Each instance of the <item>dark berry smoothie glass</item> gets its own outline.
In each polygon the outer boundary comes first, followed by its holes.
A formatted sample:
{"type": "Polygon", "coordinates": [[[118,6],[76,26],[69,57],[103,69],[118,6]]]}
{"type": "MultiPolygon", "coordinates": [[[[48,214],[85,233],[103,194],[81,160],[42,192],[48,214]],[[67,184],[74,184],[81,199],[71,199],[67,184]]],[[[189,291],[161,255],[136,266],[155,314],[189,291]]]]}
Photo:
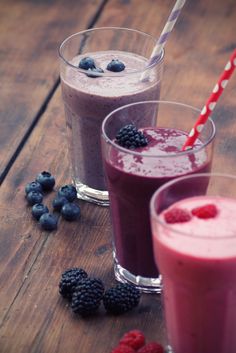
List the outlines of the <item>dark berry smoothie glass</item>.
{"type": "Polygon", "coordinates": [[[151,221],[155,259],[162,275],[163,285],[164,312],[169,348],[168,352],[175,353],[236,353],[236,337],[235,333],[236,321],[236,183],[236,176],[217,173],[190,175],[178,178],[167,183],[157,190],[151,200],[151,221]],[[177,216],[177,209],[179,214],[185,212],[185,222],[177,216]],[[176,195],[177,188],[184,190],[183,195],[176,195]],[[199,188],[195,189],[194,185],[204,185],[201,193],[199,188]],[[172,200],[166,209],[165,198],[172,200]],[[186,188],[186,184],[193,186],[192,188],[186,188]],[[175,213],[175,220],[172,218],[175,213]]]}
{"type": "Polygon", "coordinates": [[[107,188],[105,184],[101,153],[100,132],[103,119],[112,111],[123,105],[139,101],[159,99],[164,55],[164,51],[159,59],[147,68],[147,62],[150,56],[156,40],[148,34],[135,30],[123,28],[96,28],[77,33],[67,38],[61,45],[59,50],[60,60],[60,72],[62,92],[63,97],[68,135],[69,148],[72,164],[72,178],[77,190],[78,198],[93,202],[104,206],[109,204],[107,188]],[[143,75],[148,79],[142,80],[143,75]]]}
{"type": "MultiPolygon", "coordinates": [[[[114,261],[115,276],[120,281],[133,283],[145,292],[161,292],[161,279],[154,260],[149,214],[149,204],[152,194],[161,186],[168,181],[180,176],[201,172],[209,172],[211,167],[215,129],[214,122],[210,118],[192,150],[181,152],[181,148],[186,140],[187,136],[199,114],[199,110],[185,104],[161,101],[150,101],[129,104],[114,111],[107,116],[102,125],[102,151],[111,207],[111,218],[113,227],[114,261]],[[134,124],[146,137],[148,141],[147,146],[130,149],[122,147],[115,141],[117,132],[127,124],[134,124]],[[150,125],[150,116],[154,122],[150,125]]],[[[201,190],[206,186],[197,183],[184,186],[189,189],[201,190]]],[[[185,188],[176,189],[176,194],[184,195],[185,188]]],[[[172,201],[165,199],[165,205],[172,201]]]]}

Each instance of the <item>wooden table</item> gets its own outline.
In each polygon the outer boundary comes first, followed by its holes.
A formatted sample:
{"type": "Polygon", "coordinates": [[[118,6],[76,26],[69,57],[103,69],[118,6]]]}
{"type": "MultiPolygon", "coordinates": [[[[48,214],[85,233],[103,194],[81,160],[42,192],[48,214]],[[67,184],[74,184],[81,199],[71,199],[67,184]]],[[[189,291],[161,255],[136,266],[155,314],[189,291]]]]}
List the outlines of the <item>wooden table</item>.
{"type": "MultiPolygon", "coordinates": [[[[58,47],[62,40],[70,34],[86,28],[106,26],[120,26],[140,29],[158,37],[175,0],[50,0],[33,1],[21,0],[0,0],[0,179],[1,183],[0,198],[0,353],[7,353],[86,353],[90,352],[109,353],[124,332],[134,328],[142,329],[149,340],[164,341],[161,301],[158,295],[143,295],[139,307],[131,312],[119,317],[108,316],[101,307],[97,315],[84,319],[72,315],[67,304],[58,293],[58,284],[61,273],[64,269],[75,266],[83,267],[92,276],[101,277],[107,287],[115,283],[112,266],[111,232],[108,209],[79,201],[82,212],[81,220],[72,224],[61,220],[57,231],[50,233],[42,231],[32,217],[24,196],[24,187],[41,171],[48,170],[56,177],[57,187],[70,182],[70,176],[63,108],[59,83],[58,47]]],[[[161,95],[163,99],[181,101],[201,108],[236,43],[236,0],[188,0],[166,47],[165,70],[161,95]]],[[[214,171],[236,173],[236,118],[236,76],[231,80],[215,111],[214,116],[218,131],[215,142],[214,171]]],[[[50,203],[55,194],[47,195],[46,204],[50,203]]]]}

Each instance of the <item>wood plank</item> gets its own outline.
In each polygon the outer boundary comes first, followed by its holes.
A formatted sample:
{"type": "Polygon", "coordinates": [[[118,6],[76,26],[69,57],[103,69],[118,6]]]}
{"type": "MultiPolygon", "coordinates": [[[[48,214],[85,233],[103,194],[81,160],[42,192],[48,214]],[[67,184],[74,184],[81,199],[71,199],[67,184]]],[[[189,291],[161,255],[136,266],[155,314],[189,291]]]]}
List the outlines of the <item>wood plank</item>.
{"type": "MultiPolygon", "coordinates": [[[[82,217],[80,222],[72,223],[61,222],[57,232],[49,234],[40,231],[35,223],[31,218],[24,199],[24,185],[35,177],[37,172],[48,168],[57,178],[57,186],[69,182],[70,178],[63,113],[60,91],[58,90],[8,175],[1,188],[0,201],[1,207],[0,270],[0,315],[1,319],[0,334],[1,353],[42,352],[95,352],[100,353],[109,352],[126,330],[133,328],[143,329],[149,340],[164,340],[160,296],[143,295],[139,308],[121,317],[115,318],[105,315],[102,307],[97,316],[85,320],[72,316],[63,300],[59,298],[57,286],[60,274],[65,268],[77,265],[84,267],[91,275],[102,277],[107,287],[114,283],[111,252],[111,235],[108,209],[81,202],[82,217]]],[[[230,45],[233,45],[234,37],[236,7],[231,0],[221,2],[189,0],[166,51],[166,71],[163,83],[162,98],[178,100],[197,106],[202,105],[217,76],[228,57],[228,48],[223,50],[222,41],[217,37],[213,43],[213,38],[221,23],[222,32],[230,45]],[[202,27],[207,18],[207,31],[202,27]]],[[[144,1],[139,0],[127,1],[110,0],[96,26],[117,25],[138,28],[158,36],[158,34],[174,1],[144,1]]],[[[235,88],[235,77],[233,77],[221,102],[221,111],[225,117],[217,115],[218,130],[214,169],[223,165],[225,171],[236,173],[233,152],[236,124],[232,119],[236,104],[233,99],[235,88]]],[[[53,195],[48,195],[49,202],[53,195]]]]}
{"type": "Polygon", "coordinates": [[[57,50],[59,45],[68,35],[87,27],[94,18],[99,7],[103,2],[102,0],[86,1],[63,0],[43,1],[27,1],[1,0],[0,17],[0,75],[1,79],[0,92],[0,119],[1,123],[0,136],[0,183],[13,159],[15,153],[37,119],[40,111],[47,101],[54,88],[58,84],[59,70],[58,55],[57,50]]]}

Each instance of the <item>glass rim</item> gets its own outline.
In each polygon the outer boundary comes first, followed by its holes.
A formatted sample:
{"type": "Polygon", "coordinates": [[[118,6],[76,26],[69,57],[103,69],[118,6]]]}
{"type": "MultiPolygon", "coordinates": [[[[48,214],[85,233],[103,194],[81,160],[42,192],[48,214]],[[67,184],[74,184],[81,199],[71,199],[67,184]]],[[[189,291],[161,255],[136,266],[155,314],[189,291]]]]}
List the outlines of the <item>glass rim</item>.
{"type": "MultiPolygon", "coordinates": [[[[152,219],[153,219],[163,227],[168,230],[175,234],[177,234],[185,237],[197,239],[209,239],[215,241],[225,239],[232,239],[236,237],[236,235],[216,236],[218,237],[210,236],[194,235],[188,232],[184,232],[176,229],[174,229],[167,223],[161,220],[160,216],[157,213],[155,209],[155,204],[157,196],[161,193],[166,189],[177,183],[188,179],[192,179],[202,177],[208,177],[206,178],[215,177],[233,179],[236,181],[236,175],[226,173],[214,172],[212,173],[197,173],[189,175],[178,177],[172,180],[167,182],[157,189],[152,196],[150,202],[150,215],[152,219]]],[[[187,196],[186,199],[188,198],[187,196]]]]}
{"type": "MultiPolygon", "coordinates": [[[[155,46],[156,42],[156,38],[153,36],[145,32],[135,29],[123,27],[114,27],[110,26],[112,27],[98,27],[85,30],[77,32],[69,36],[63,40],[58,49],[58,54],[60,59],[67,65],[76,71],[87,75],[88,71],[84,70],[72,64],[67,60],[64,57],[62,53],[63,49],[67,42],[77,36],[85,34],[91,32],[95,32],[109,30],[124,31],[136,33],[145,36],[153,41],[153,47],[155,46]]],[[[152,69],[156,66],[162,64],[164,60],[165,52],[164,48],[163,47],[160,57],[152,63],[152,64],[145,67],[141,70],[137,70],[132,72],[111,72],[97,73],[96,71],[96,77],[120,77],[139,74],[141,75],[148,70],[152,69]]]]}
{"type": "Polygon", "coordinates": [[[184,103],[172,101],[156,100],[149,101],[142,101],[128,104],[120,107],[114,110],[106,116],[102,123],[102,128],[101,126],[102,134],[103,139],[104,138],[105,142],[110,144],[116,149],[127,154],[135,156],[139,156],[151,158],[156,157],[163,159],[178,157],[195,153],[197,153],[203,149],[212,142],[215,136],[216,132],[216,128],[214,123],[211,117],[207,118],[212,127],[212,132],[208,140],[200,146],[193,149],[189,149],[184,151],[169,153],[165,155],[155,154],[150,154],[137,152],[133,150],[125,148],[119,145],[112,140],[108,137],[105,130],[105,126],[107,122],[111,117],[113,115],[120,111],[128,108],[132,106],[143,104],[166,104],[177,105],[181,107],[185,107],[199,113],[202,111],[197,108],[193,107],[184,103]]]}

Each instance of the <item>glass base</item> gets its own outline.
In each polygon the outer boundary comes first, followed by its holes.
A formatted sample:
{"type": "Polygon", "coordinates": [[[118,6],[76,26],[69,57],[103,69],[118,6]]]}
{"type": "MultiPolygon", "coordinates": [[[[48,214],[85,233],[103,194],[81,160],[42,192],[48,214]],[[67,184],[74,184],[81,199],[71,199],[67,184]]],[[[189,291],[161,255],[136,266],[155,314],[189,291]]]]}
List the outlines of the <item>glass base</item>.
{"type": "Polygon", "coordinates": [[[77,192],[77,197],[80,199],[96,204],[102,206],[109,206],[109,200],[108,191],[104,191],[98,190],[91,188],[86,185],[81,183],[76,180],[74,180],[74,184],[76,188],[77,192]]]}
{"type": "Polygon", "coordinates": [[[114,271],[115,277],[119,282],[126,283],[130,283],[134,285],[143,292],[146,293],[161,293],[162,289],[162,283],[161,276],[160,274],[158,278],[150,278],[139,276],[137,276],[131,273],[120,265],[117,260],[115,256],[115,253],[113,251],[114,263],[114,271]]]}
{"type": "Polygon", "coordinates": [[[168,345],[165,350],[165,353],[174,353],[174,352],[171,347],[172,346],[168,345]]]}

